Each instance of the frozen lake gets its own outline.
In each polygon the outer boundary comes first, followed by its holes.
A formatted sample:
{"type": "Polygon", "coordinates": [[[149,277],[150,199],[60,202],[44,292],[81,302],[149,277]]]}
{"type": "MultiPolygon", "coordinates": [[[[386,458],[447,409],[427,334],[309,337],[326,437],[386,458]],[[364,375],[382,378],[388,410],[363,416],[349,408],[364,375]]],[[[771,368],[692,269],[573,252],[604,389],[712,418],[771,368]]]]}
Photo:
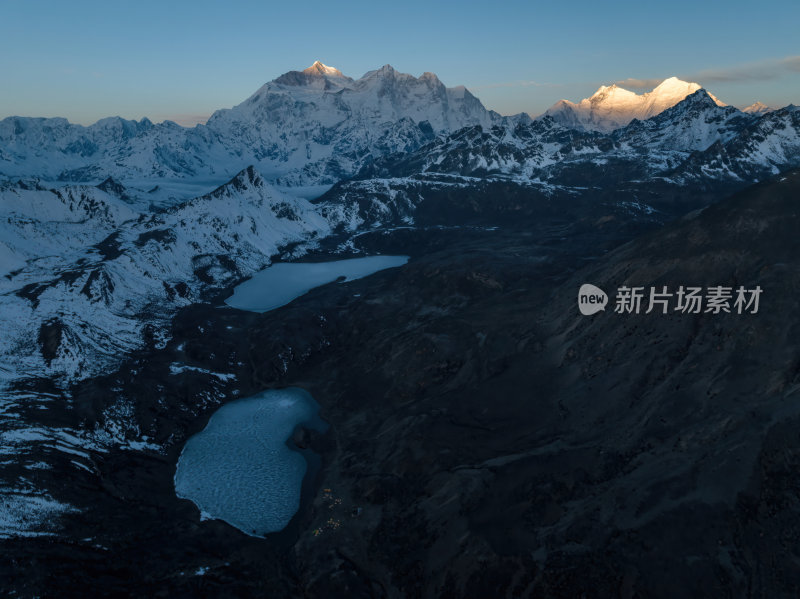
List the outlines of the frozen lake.
{"type": "Polygon", "coordinates": [[[308,466],[302,454],[289,448],[286,444],[296,426],[300,424],[323,431],[327,426],[318,416],[318,405],[308,393],[298,387],[281,390],[272,390],[225,404],[212,415],[206,427],[187,441],[179,459],[175,476],[176,494],[195,503],[204,518],[221,519],[251,536],[261,536],[284,529],[299,508],[302,483],[308,466]]]}
{"type": "Polygon", "coordinates": [[[277,263],[257,273],[250,279],[236,286],[233,295],[225,300],[226,304],[235,308],[257,312],[265,312],[283,306],[314,288],[334,281],[343,276],[348,281],[364,277],[384,269],[401,266],[408,261],[409,256],[373,256],[368,257],[316,263],[277,263]]]}

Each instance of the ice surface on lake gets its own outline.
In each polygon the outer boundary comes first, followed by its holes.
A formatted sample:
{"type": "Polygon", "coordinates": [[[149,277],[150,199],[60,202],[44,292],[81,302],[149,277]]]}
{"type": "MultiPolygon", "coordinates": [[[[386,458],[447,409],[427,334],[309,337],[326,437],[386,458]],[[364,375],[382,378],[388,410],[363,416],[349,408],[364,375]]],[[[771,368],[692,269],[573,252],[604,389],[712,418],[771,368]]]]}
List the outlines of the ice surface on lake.
{"type": "Polygon", "coordinates": [[[283,306],[314,288],[336,280],[340,277],[352,280],[364,277],[381,270],[404,265],[408,260],[408,256],[374,256],[368,257],[318,263],[279,263],[258,272],[250,279],[235,287],[233,295],[225,300],[226,304],[235,308],[257,312],[265,312],[283,306]]]}
{"type": "Polygon", "coordinates": [[[286,442],[298,424],[319,422],[317,414],[318,406],[308,393],[298,388],[272,390],[225,404],[212,415],[205,429],[188,440],[179,459],[175,479],[176,495],[193,501],[207,518],[220,518],[249,535],[260,536],[281,530],[286,526],[299,508],[302,482],[307,468],[306,460],[299,452],[289,449],[286,442]]]}

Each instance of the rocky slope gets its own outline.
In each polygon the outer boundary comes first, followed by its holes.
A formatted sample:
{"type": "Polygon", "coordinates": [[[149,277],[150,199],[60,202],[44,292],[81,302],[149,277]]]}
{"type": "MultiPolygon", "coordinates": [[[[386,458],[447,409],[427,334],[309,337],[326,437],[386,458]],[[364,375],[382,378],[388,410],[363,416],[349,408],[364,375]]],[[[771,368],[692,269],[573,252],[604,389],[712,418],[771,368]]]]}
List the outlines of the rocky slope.
{"type": "MultiPolygon", "coordinates": [[[[75,510],[70,502],[56,500],[41,482],[44,471],[94,473],[91,454],[154,447],[131,416],[132,406],[123,400],[111,402],[100,411],[97,425],[77,421],[70,383],[112,371],[132,355],[165,347],[171,334],[169,324],[177,309],[199,301],[268,264],[279,249],[292,245],[287,255],[300,255],[330,233],[330,226],[307,201],[283,194],[267,184],[253,168],[248,168],[212,193],[161,211],[138,214],[127,205],[125,188],[109,179],[98,187],[74,186],[51,189],[22,183],[0,189],[3,224],[3,276],[0,280],[0,320],[4,332],[0,344],[0,465],[0,537],[46,535],[52,518],[75,510]]],[[[110,387],[107,396],[118,397],[110,387]]]]}

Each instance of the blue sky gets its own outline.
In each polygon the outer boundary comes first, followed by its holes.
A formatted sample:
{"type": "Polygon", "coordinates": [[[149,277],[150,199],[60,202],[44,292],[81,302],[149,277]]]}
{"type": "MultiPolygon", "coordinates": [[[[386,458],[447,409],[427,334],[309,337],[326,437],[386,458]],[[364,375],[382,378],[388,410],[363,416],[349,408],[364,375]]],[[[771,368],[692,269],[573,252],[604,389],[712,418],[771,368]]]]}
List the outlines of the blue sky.
{"type": "Polygon", "coordinates": [[[537,115],[562,97],[576,101],[593,93],[599,85],[633,79],[629,88],[639,92],[652,88],[653,81],[674,75],[699,82],[725,102],[742,106],[759,100],[771,105],[800,104],[800,1],[761,2],[673,1],[660,3],[595,1],[547,2],[328,2],[157,1],[86,1],[0,0],[0,116],[63,116],[85,125],[105,116],[170,118],[185,122],[242,101],[265,82],[289,70],[305,68],[318,59],[354,77],[387,63],[415,75],[432,70],[449,86],[465,84],[489,107],[505,114],[525,111],[537,115]]]}

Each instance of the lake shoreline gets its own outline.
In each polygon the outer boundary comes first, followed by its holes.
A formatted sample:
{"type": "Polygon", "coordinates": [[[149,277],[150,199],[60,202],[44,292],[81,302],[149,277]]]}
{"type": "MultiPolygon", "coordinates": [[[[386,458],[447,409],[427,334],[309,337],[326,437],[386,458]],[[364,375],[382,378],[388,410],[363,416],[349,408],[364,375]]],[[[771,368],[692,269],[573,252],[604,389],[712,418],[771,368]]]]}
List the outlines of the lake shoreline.
{"type": "Polygon", "coordinates": [[[380,271],[405,265],[411,257],[407,255],[375,255],[322,262],[277,262],[255,273],[248,279],[241,282],[233,288],[233,293],[223,300],[225,305],[237,309],[260,313],[268,312],[286,305],[316,288],[339,280],[351,281],[366,277],[380,271]]]}
{"type": "Polygon", "coordinates": [[[309,491],[308,482],[319,472],[320,460],[308,446],[301,448],[295,442],[299,430],[323,434],[329,429],[328,424],[319,417],[320,406],[310,393],[298,386],[278,389],[269,389],[250,396],[223,403],[210,415],[204,428],[187,439],[177,459],[174,478],[175,493],[178,498],[190,500],[201,513],[201,519],[221,520],[249,536],[263,538],[286,529],[301,509],[304,488],[309,491]],[[297,453],[302,459],[302,475],[298,470],[300,463],[291,458],[288,452],[297,453]],[[296,500],[296,509],[291,510],[296,500]]]}

